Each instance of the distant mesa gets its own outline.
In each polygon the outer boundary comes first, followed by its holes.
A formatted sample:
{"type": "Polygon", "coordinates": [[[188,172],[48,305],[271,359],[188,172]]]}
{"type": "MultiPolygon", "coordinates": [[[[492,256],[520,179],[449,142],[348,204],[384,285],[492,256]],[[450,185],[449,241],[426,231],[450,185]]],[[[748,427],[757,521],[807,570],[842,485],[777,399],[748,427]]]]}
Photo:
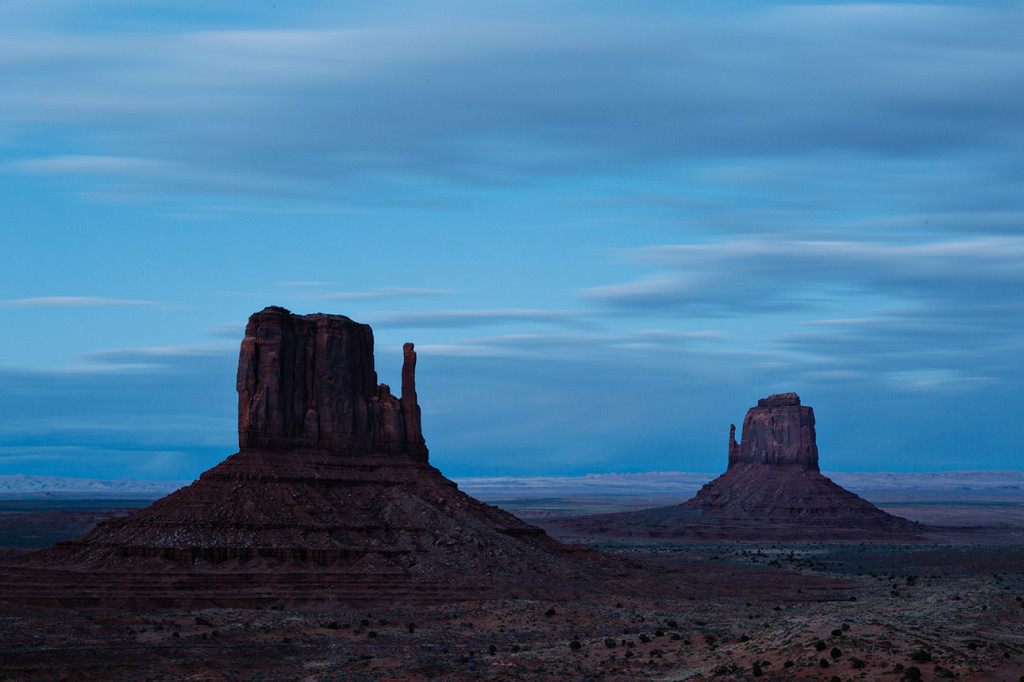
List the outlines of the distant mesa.
{"type": "Polygon", "coordinates": [[[269,600],[292,605],[394,599],[416,602],[501,594],[517,584],[556,585],[590,559],[601,561],[594,553],[561,545],[538,528],[462,492],[429,463],[415,387],[416,354],[412,344],[405,344],[400,397],[377,380],[371,327],[339,315],[296,315],[281,307],[269,307],[250,317],[241,346],[237,378],[240,450],[187,486],[129,517],[107,521],[82,537],[9,561],[13,574],[0,572],[0,593],[17,594],[19,602],[55,606],[132,604],[250,606],[269,600]]]}
{"type": "Polygon", "coordinates": [[[832,540],[909,539],[924,530],[921,525],[887,513],[820,474],[813,408],[802,405],[797,393],[781,393],[759,400],[757,406],[749,409],[743,421],[742,438],[737,443],[735,424],[730,427],[727,472],[704,485],[694,498],[680,505],[624,513],[567,519],[544,524],[549,531],[567,535],[605,535],[635,537],[688,539],[785,540],[832,540]]]}

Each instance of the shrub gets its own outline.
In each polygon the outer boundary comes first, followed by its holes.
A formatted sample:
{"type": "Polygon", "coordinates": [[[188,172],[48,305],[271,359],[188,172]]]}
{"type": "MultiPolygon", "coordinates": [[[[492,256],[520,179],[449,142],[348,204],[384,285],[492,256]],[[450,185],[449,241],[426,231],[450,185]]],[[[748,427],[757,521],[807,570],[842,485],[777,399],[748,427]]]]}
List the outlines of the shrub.
{"type": "Polygon", "coordinates": [[[784,662],[783,667],[783,668],[787,669],[792,667],[795,665],[793,660],[788,660],[784,662]]]}
{"type": "Polygon", "coordinates": [[[328,629],[332,629],[335,630],[340,629],[340,624],[336,621],[332,621],[328,623],[324,626],[328,629]]]}
{"type": "Polygon", "coordinates": [[[488,646],[488,653],[492,656],[496,654],[497,650],[497,646],[492,644],[488,646]]]}
{"type": "Polygon", "coordinates": [[[572,651],[577,651],[582,648],[582,646],[581,642],[577,640],[573,640],[569,645],[572,651]]]}
{"type": "Polygon", "coordinates": [[[829,661],[825,658],[821,658],[823,659],[820,659],[819,664],[821,668],[828,668],[830,665],[829,661]]]}
{"type": "Polygon", "coordinates": [[[409,633],[414,633],[416,626],[414,622],[410,622],[406,625],[409,633]]]}
{"type": "Polygon", "coordinates": [[[827,646],[824,641],[820,640],[819,640],[814,643],[815,650],[820,651],[824,651],[827,647],[827,646]]]}
{"type": "Polygon", "coordinates": [[[754,677],[759,677],[763,675],[763,671],[760,666],[759,662],[755,661],[752,665],[751,672],[754,677]]]}
{"type": "Polygon", "coordinates": [[[835,647],[831,650],[830,654],[833,659],[838,659],[842,656],[842,652],[839,648],[835,647]]]}
{"type": "Polygon", "coordinates": [[[908,682],[920,682],[922,679],[922,674],[919,668],[915,666],[910,666],[904,671],[903,680],[906,680],[908,682]]]}
{"type": "Polygon", "coordinates": [[[604,643],[607,648],[615,648],[616,646],[616,642],[614,639],[610,638],[605,638],[604,643]]]}
{"type": "Polygon", "coordinates": [[[864,668],[866,664],[865,661],[855,657],[851,657],[848,659],[852,669],[859,669],[864,668]]]}
{"type": "Polygon", "coordinates": [[[370,638],[376,638],[377,636],[377,632],[372,630],[370,630],[366,635],[370,638]]]}
{"type": "Polygon", "coordinates": [[[924,650],[920,649],[911,653],[910,657],[913,661],[921,663],[925,662],[929,662],[932,658],[930,653],[924,650]]]}
{"type": "Polygon", "coordinates": [[[647,634],[643,633],[639,635],[639,639],[641,643],[648,643],[652,640],[650,638],[647,634]]]}
{"type": "Polygon", "coordinates": [[[556,613],[555,609],[554,608],[550,608],[543,614],[547,617],[551,617],[555,615],[556,613]]]}
{"type": "Polygon", "coordinates": [[[844,631],[840,628],[836,628],[838,629],[833,629],[831,632],[831,636],[836,637],[841,637],[844,635],[844,631]]]}

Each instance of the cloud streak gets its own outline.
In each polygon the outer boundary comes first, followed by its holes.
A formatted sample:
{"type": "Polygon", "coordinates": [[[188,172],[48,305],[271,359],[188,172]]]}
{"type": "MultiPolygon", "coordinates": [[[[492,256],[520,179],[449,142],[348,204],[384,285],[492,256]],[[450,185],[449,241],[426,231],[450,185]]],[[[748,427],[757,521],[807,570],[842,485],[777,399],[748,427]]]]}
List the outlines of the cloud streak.
{"type": "Polygon", "coordinates": [[[46,308],[65,307],[69,308],[82,307],[138,306],[147,306],[160,305],[160,302],[154,301],[77,296],[49,296],[45,297],[35,297],[16,299],[0,300],[0,307],[15,308],[46,308]]]}

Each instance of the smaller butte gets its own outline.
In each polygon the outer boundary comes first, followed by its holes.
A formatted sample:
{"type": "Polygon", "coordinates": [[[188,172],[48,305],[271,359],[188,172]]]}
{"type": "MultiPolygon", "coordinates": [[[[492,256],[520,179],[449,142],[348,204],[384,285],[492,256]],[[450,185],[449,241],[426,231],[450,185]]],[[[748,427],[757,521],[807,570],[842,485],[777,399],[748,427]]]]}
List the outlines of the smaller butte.
{"type": "Polygon", "coordinates": [[[820,474],[813,408],[803,405],[796,393],[772,394],[747,411],[743,423],[741,440],[737,443],[735,424],[730,427],[727,471],[704,486],[693,499],[679,505],[632,512],[566,519],[544,524],[548,530],[562,536],[602,536],[704,540],[841,541],[914,539],[923,529],[920,524],[889,514],[820,474]]]}

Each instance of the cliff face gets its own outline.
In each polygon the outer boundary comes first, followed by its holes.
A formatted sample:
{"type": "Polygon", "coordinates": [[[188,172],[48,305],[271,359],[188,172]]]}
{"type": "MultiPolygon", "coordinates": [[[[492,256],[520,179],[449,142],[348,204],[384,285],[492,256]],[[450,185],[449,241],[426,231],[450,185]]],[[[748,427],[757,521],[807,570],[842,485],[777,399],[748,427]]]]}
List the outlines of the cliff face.
{"type": "Polygon", "coordinates": [[[407,455],[424,461],[428,454],[421,431],[420,412],[415,393],[415,352],[412,344],[405,344],[401,399],[392,395],[387,384],[378,384],[374,367],[373,336],[370,327],[340,315],[315,314],[300,316],[278,307],[269,307],[251,316],[241,346],[237,378],[240,449],[286,450],[302,449],[407,455]]]}
{"type": "Polygon", "coordinates": [[[814,410],[808,406],[802,406],[796,393],[773,394],[758,401],[758,406],[749,409],[743,422],[742,439],[738,444],[735,439],[735,424],[730,428],[728,470],[746,463],[755,463],[781,467],[792,467],[803,470],[818,472],[818,452],[816,444],[814,410]]]}

